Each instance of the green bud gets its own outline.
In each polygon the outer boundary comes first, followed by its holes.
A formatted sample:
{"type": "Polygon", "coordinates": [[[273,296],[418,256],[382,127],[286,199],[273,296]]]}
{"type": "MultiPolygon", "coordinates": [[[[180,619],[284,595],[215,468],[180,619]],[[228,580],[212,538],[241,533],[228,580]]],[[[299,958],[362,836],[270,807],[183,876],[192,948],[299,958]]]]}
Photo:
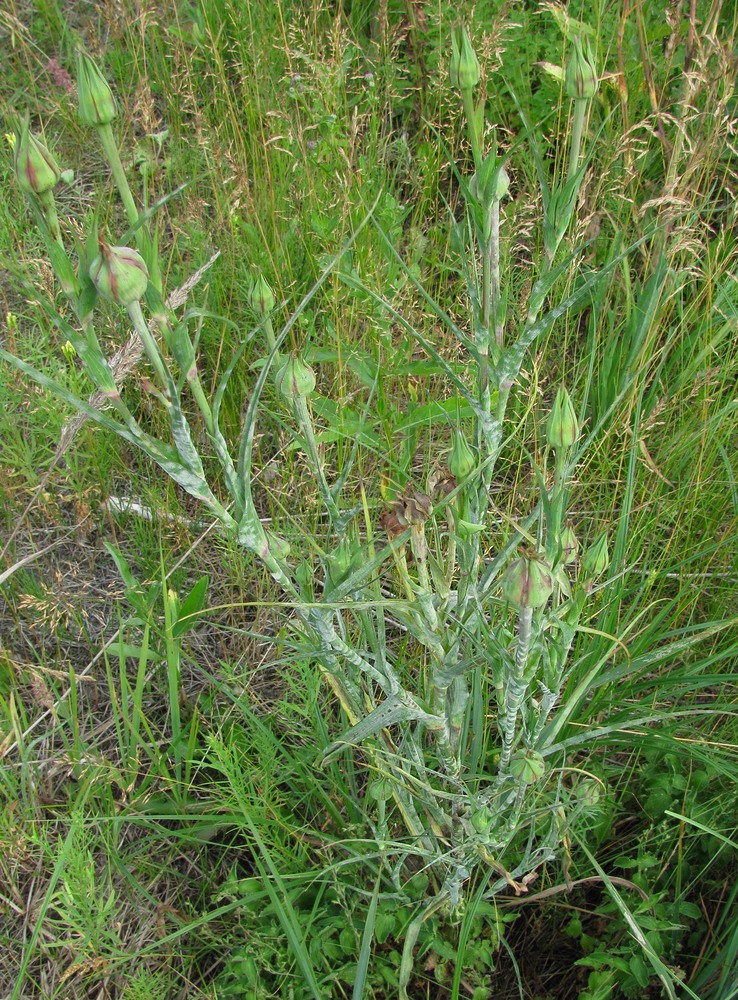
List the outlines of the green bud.
{"type": "Polygon", "coordinates": [[[473,813],[471,817],[471,825],[477,834],[484,835],[488,834],[492,828],[495,817],[491,809],[487,806],[482,806],[479,810],[473,813]]]}
{"type": "Polygon", "coordinates": [[[553,592],[553,578],[549,567],[537,553],[526,553],[512,563],[504,575],[502,583],[503,595],[511,603],[523,608],[538,608],[544,606],[553,592]]]}
{"type": "Polygon", "coordinates": [[[289,542],[270,530],[266,530],[266,535],[270,551],[279,559],[284,560],[289,556],[291,549],[289,542]]]}
{"type": "Polygon", "coordinates": [[[584,555],[582,561],[582,575],[585,579],[592,580],[597,578],[604,574],[609,565],[608,539],[607,532],[603,532],[597,539],[588,549],[584,555]]]}
{"type": "Polygon", "coordinates": [[[109,124],[117,116],[117,107],[115,99],[110,87],[94,61],[85,52],[79,52],[77,59],[77,82],[79,115],[80,121],[84,124],[94,126],[109,124]]]}
{"type": "Polygon", "coordinates": [[[258,277],[254,281],[250,295],[250,304],[253,310],[262,317],[269,315],[273,311],[275,304],[275,297],[271,287],[263,274],[259,273],[258,277]]]}
{"type": "Polygon", "coordinates": [[[279,371],[276,378],[277,389],[285,396],[293,399],[307,396],[315,389],[316,381],[315,373],[297,354],[293,352],[279,371]]]}
{"type": "Polygon", "coordinates": [[[510,773],[514,779],[528,785],[535,784],[545,773],[546,767],[544,759],[540,753],[530,750],[516,752],[510,764],[510,773]]]}
{"type": "Polygon", "coordinates": [[[454,431],[454,441],[453,446],[449,455],[448,464],[449,470],[454,477],[459,482],[467,478],[477,465],[475,454],[462,433],[458,431],[454,431]]]}
{"type": "Polygon", "coordinates": [[[126,307],[142,298],[148,285],[149,277],[145,262],[138,252],[128,247],[110,247],[100,239],[99,246],[100,252],[89,267],[89,275],[99,294],[121,306],[126,307]]]}
{"type": "Polygon", "coordinates": [[[546,429],[548,445],[557,451],[570,448],[576,441],[579,435],[579,428],[575,412],[570,398],[566,389],[562,387],[558,391],[553,407],[548,420],[546,429]]]}
{"type": "Polygon", "coordinates": [[[566,65],[565,80],[565,92],[571,99],[592,99],[597,93],[599,86],[599,80],[596,72],[594,56],[588,39],[574,36],[572,40],[573,46],[566,65]]]}
{"type": "Polygon", "coordinates": [[[604,792],[603,783],[592,777],[586,777],[579,781],[575,790],[577,805],[586,810],[590,810],[594,809],[599,805],[603,798],[604,792]]]}
{"type": "Polygon", "coordinates": [[[564,527],[561,533],[560,540],[562,552],[562,564],[569,565],[575,561],[578,553],[578,541],[574,532],[571,522],[567,522],[564,527]]]}
{"type": "Polygon", "coordinates": [[[22,190],[32,194],[39,195],[51,190],[60,179],[61,171],[55,159],[43,143],[30,132],[28,119],[26,118],[16,138],[14,157],[14,165],[18,183],[22,190]]]}
{"type": "Polygon", "coordinates": [[[452,53],[449,68],[450,81],[453,87],[460,90],[470,90],[480,82],[480,66],[469,36],[466,25],[452,29],[451,35],[452,53]]]}

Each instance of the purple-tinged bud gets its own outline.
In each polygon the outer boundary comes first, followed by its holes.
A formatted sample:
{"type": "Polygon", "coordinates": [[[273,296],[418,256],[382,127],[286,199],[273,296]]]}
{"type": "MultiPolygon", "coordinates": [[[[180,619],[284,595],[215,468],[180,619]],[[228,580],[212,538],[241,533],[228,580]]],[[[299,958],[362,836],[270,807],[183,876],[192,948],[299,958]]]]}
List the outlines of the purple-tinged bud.
{"type": "Polygon", "coordinates": [[[117,116],[117,105],[111,89],[95,62],[85,52],[79,52],[77,59],[77,82],[79,117],[83,124],[94,126],[109,124],[117,116]]]}
{"type": "Polygon", "coordinates": [[[121,306],[126,307],[141,299],[146,291],[149,280],[148,270],[142,256],[130,247],[110,247],[100,239],[99,246],[100,252],[89,267],[89,275],[99,294],[121,306]]]}
{"type": "Polygon", "coordinates": [[[579,435],[578,421],[570,398],[566,389],[562,387],[558,390],[556,398],[546,426],[547,440],[550,447],[558,451],[570,448],[576,441],[579,435]]]}
{"type": "Polygon", "coordinates": [[[511,603],[523,608],[539,608],[544,606],[553,592],[553,579],[550,568],[537,553],[526,553],[511,564],[503,577],[502,586],[504,597],[511,603]]]}
{"type": "Polygon", "coordinates": [[[40,195],[52,190],[60,179],[61,171],[54,157],[40,140],[30,132],[28,119],[26,119],[16,137],[14,157],[14,163],[17,180],[22,190],[36,195],[40,195]]]}
{"type": "Polygon", "coordinates": [[[574,532],[571,522],[567,522],[562,530],[560,538],[561,548],[561,560],[564,565],[569,565],[575,561],[577,557],[579,546],[578,541],[574,532]]]}
{"type": "Polygon", "coordinates": [[[574,36],[572,40],[572,50],[566,65],[565,78],[565,92],[571,99],[593,99],[599,88],[599,80],[597,75],[593,53],[588,39],[574,36]]]}
{"type": "Polygon", "coordinates": [[[267,316],[273,311],[275,304],[275,298],[273,290],[264,276],[260,273],[254,281],[251,291],[249,300],[252,308],[256,313],[263,317],[267,316]]]}
{"type": "Polygon", "coordinates": [[[470,90],[478,84],[481,76],[479,62],[470,40],[466,25],[452,29],[451,35],[452,51],[449,67],[450,83],[456,90],[470,90]]]}
{"type": "Polygon", "coordinates": [[[276,376],[276,388],[285,396],[292,399],[304,398],[314,391],[316,383],[316,377],[314,372],[296,353],[292,353],[276,376]]]}
{"type": "Polygon", "coordinates": [[[279,559],[283,560],[287,559],[290,553],[291,549],[290,543],[272,531],[267,529],[266,534],[270,551],[279,559]]]}

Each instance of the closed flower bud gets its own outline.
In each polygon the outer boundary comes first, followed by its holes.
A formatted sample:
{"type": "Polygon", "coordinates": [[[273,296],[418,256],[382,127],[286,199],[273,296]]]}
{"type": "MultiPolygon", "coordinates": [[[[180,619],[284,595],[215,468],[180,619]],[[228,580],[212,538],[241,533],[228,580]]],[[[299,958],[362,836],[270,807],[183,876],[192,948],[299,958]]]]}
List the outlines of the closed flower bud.
{"type": "Polygon", "coordinates": [[[95,63],[85,52],[79,52],[77,60],[77,83],[79,114],[80,121],[84,124],[95,126],[109,124],[117,116],[117,107],[115,99],[110,87],[95,63]]]}
{"type": "Polygon", "coordinates": [[[307,396],[315,390],[316,381],[315,372],[294,352],[279,371],[276,378],[277,389],[286,397],[294,399],[307,396]]]}
{"type": "Polygon", "coordinates": [[[609,565],[609,557],[607,532],[603,532],[591,546],[587,550],[582,559],[582,574],[585,579],[591,580],[603,576],[609,565]]]}
{"type": "Polygon", "coordinates": [[[34,194],[39,195],[51,190],[58,182],[61,174],[60,169],[55,159],[43,143],[30,132],[28,120],[26,119],[15,142],[14,163],[17,180],[22,190],[34,194]]]}
{"type": "Polygon", "coordinates": [[[561,533],[560,539],[562,552],[561,557],[564,565],[569,565],[575,561],[578,553],[578,541],[574,532],[571,522],[567,522],[561,533]]]}
{"type": "Polygon", "coordinates": [[[553,591],[553,580],[550,568],[536,553],[526,553],[512,563],[503,577],[502,586],[504,597],[511,603],[523,608],[539,608],[545,605],[553,591]]]}
{"type": "Polygon", "coordinates": [[[510,764],[510,773],[515,780],[528,785],[535,784],[545,773],[546,767],[544,759],[541,754],[533,750],[525,750],[515,754],[510,764]]]}
{"type": "Polygon", "coordinates": [[[565,80],[565,92],[571,99],[592,99],[596,94],[599,87],[599,82],[595,67],[595,63],[590,44],[587,38],[582,39],[575,36],[573,40],[573,46],[566,65],[565,80]]]}
{"type": "Polygon", "coordinates": [[[262,317],[269,315],[273,311],[275,304],[274,292],[264,276],[260,273],[253,283],[250,296],[250,304],[253,310],[262,317]]]}
{"type": "Polygon", "coordinates": [[[278,559],[284,560],[289,556],[291,549],[289,542],[270,530],[266,530],[266,536],[268,541],[269,549],[278,559]]]}
{"type": "Polygon", "coordinates": [[[457,481],[461,481],[471,474],[477,464],[474,453],[462,433],[458,431],[454,431],[454,442],[448,460],[448,468],[457,481]]]}
{"type": "Polygon", "coordinates": [[[452,29],[451,39],[452,45],[452,53],[449,68],[450,81],[453,87],[460,90],[470,90],[478,84],[480,79],[480,66],[466,27],[463,25],[459,28],[452,29]]]}
{"type": "Polygon", "coordinates": [[[142,298],[148,285],[149,278],[146,264],[138,252],[128,247],[110,247],[101,240],[99,246],[101,251],[89,267],[89,275],[99,294],[121,306],[126,307],[142,298]]]}
{"type": "Polygon", "coordinates": [[[570,448],[576,441],[579,435],[579,428],[575,412],[570,398],[566,389],[562,387],[558,391],[553,407],[546,426],[547,440],[550,447],[558,451],[570,448]]]}

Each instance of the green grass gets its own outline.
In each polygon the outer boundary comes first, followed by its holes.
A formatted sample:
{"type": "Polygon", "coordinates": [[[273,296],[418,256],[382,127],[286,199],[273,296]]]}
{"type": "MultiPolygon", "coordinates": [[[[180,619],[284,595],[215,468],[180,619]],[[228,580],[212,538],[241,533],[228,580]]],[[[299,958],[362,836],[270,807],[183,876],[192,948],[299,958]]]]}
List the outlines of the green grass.
{"type": "MultiPolygon", "coordinates": [[[[608,74],[592,110],[589,133],[598,136],[570,244],[593,240],[551,290],[552,305],[587,275],[657,228],[527,354],[493,485],[494,561],[532,509],[537,487],[520,444],[542,466],[545,418],[558,385],[566,382],[581,418],[585,443],[570,502],[581,543],[609,527],[612,582],[590,602],[547,753],[567,819],[564,854],[541,867],[526,899],[484,897],[495,871],[476,871],[462,912],[437,911],[413,926],[434,888],[389,803],[376,798],[377,756],[361,749],[321,758],[350,725],[289,621],[291,609],[258,563],[219,531],[202,528],[203,511],[146,459],[103,428],[85,426],[56,465],[53,455],[71,410],[3,364],[0,388],[2,571],[56,542],[2,582],[0,672],[0,994],[10,997],[86,997],[104,989],[125,1000],[203,996],[394,997],[406,936],[418,930],[410,997],[510,995],[506,947],[530,992],[552,995],[577,972],[581,999],[669,994],[728,1000],[735,978],[736,730],[734,720],[738,650],[738,427],[734,210],[735,161],[725,124],[734,115],[733,12],[723,5],[712,41],[693,46],[684,23],[672,37],[661,4],[632,11],[620,29],[620,9],[596,5],[590,20],[608,74]],[[571,960],[552,982],[528,957],[542,925],[571,960]],[[210,578],[202,616],[178,636],[171,587],[182,601],[204,574],[210,578]],[[110,496],[135,497],[154,519],[113,511],[110,496]],[[132,572],[123,582],[106,542],[114,545],[132,572]],[[684,78],[685,50],[696,72],[684,78]]],[[[376,537],[387,489],[423,484],[450,448],[449,421],[467,421],[440,361],[465,371],[465,356],[417,287],[467,331],[462,263],[451,234],[449,206],[460,216],[459,176],[472,172],[458,101],[447,80],[449,16],[415,4],[184,3],[136,18],[126,2],[114,11],[16,0],[0,18],[0,34],[12,32],[0,93],[5,132],[25,109],[75,180],[59,189],[59,211],[84,233],[92,215],[116,239],[128,228],[97,145],[76,119],[74,101],[44,68],[51,57],[72,72],[79,33],[104,66],[125,111],[116,123],[136,190],[153,203],[186,185],[157,212],[167,291],[179,286],[218,249],[221,255],[187,302],[202,314],[199,365],[206,388],[217,386],[237,346],[249,341],[223,398],[221,420],[229,444],[236,442],[265,350],[248,297],[254,267],[265,273],[287,318],[376,203],[376,225],[363,228],[341,263],[306,307],[288,337],[319,373],[312,405],[330,478],[348,463],[357,434],[361,447],[345,493],[358,505],[362,539],[376,537]],[[410,331],[430,340],[442,361],[428,358],[410,331]]],[[[515,320],[524,319],[532,265],[542,257],[536,163],[516,106],[538,130],[541,157],[559,176],[566,167],[567,101],[537,63],[562,61],[562,38],[550,13],[513,8],[507,22],[479,3],[471,30],[487,74],[488,115],[510,148],[511,198],[503,204],[503,274],[515,320]]],[[[93,388],[61,352],[65,338],[43,304],[65,308],[5,152],[0,157],[0,255],[11,264],[0,280],[4,346],[85,397],[93,388]]],[[[256,506],[313,574],[328,534],[313,476],[293,436],[293,423],[268,379],[255,444],[256,506]]],[[[164,435],[166,423],[137,370],[123,394],[141,421],[164,435]]],[[[388,612],[388,645],[408,677],[425,669],[417,648],[388,612]]],[[[494,713],[492,683],[480,675],[469,733],[494,713]]],[[[98,332],[109,354],[124,342],[129,329],[111,308],[98,332]]],[[[346,616],[351,640],[367,640],[378,618],[346,616]]],[[[496,747],[471,735],[474,768],[488,766],[496,747]]],[[[189,413],[198,444],[208,447],[194,404],[189,413]]]]}

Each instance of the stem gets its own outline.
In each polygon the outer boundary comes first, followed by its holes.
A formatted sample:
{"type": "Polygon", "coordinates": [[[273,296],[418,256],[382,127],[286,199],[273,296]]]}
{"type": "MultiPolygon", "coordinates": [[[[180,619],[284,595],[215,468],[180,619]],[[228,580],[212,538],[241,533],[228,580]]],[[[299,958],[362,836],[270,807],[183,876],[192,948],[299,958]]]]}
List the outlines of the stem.
{"type": "Polygon", "coordinates": [[[313,472],[316,476],[321,494],[333,526],[340,538],[344,532],[341,516],[327,482],[320,457],[311,417],[305,396],[297,396],[294,401],[296,410],[305,442],[307,452],[313,472]]]}
{"type": "Polygon", "coordinates": [[[566,449],[557,449],[555,459],[554,482],[551,501],[551,522],[547,526],[546,549],[546,555],[550,565],[553,565],[558,553],[561,525],[563,515],[564,493],[566,466],[566,449]]]}
{"type": "Polygon", "coordinates": [[[37,196],[42,212],[50,233],[52,237],[61,248],[64,249],[64,245],[60,229],[53,191],[49,190],[42,193],[37,196]]]}
{"type": "Polygon", "coordinates": [[[127,306],[127,311],[135,330],[139,336],[151,364],[160,380],[164,391],[168,393],[168,388],[170,377],[165,365],[159,348],[149,328],[142,311],[140,302],[136,301],[127,306]]]}
{"type": "Polygon", "coordinates": [[[507,775],[512,753],[517,718],[528,686],[524,678],[525,668],[527,664],[532,632],[533,608],[521,608],[518,620],[518,639],[513,673],[507,679],[504,710],[498,722],[502,737],[502,752],[496,782],[497,788],[503,783],[507,775]]]}
{"type": "Polygon", "coordinates": [[[226,442],[216,422],[210,405],[207,399],[200,380],[195,363],[187,374],[187,381],[193,396],[201,412],[207,433],[223,469],[227,485],[236,505],[237,520],[240,516],[244,506],[243,491],[230,453],[226,442]]]}
{"type": "MultiPolygon", "coordinates": [[[[106,123],[97,127],[103,149],[123,204],[130,226],[137,226],[140,216],[123,167],[110,123],[106,123]]],[[[145,236],[142,227],[136,231],[136,240],[140,248],[145,242],[145,236]]]]}
{"type": "Polygon", "coordinates": [[[572,178],[578,169],[588,101],[588,98],[580,98],[574,100],[574,105],[572,125],[572,133],[568,168],[567,173],[567,182],[572,178]]]}

